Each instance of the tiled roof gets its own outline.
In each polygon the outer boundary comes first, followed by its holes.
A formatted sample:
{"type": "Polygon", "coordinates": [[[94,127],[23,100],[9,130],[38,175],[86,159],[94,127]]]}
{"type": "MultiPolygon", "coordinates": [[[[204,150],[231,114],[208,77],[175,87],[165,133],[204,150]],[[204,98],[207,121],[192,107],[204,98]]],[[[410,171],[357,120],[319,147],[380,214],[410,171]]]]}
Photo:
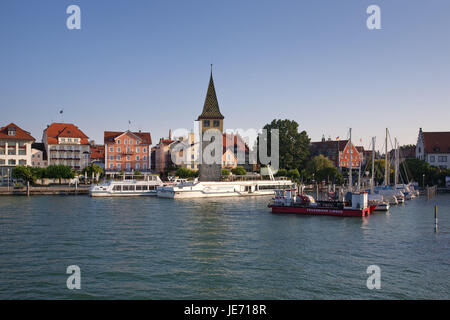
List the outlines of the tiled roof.
{"type": "Polygon", "coordinates": [[[450,153],[450,132],[422,132],[423,142],[424,142],[424,146],[426,153],[450,153]]]}
{"type": "Polygon", "coordinates": [[[204,105],[202,114],[198,117],[198,120],[205,119],[224,119],[224,117],[221,113],[220,111],[213,80],[212,72],[211,71],[210,80],[204,105]]]}
{"type": "Polygon", "coordinates": [[[32,137],[29,132],[26,131],[22,129],[13,123],[11,123],[6,126],[0,128],[0,137],[1,139],[5,139],[24,140],[35,141],[35,138],[32,137]],[[16,133],[13,137],[8,135],[9,128],[11,129],[15,129],[16,133]]]}
{"type": "Polygon", "coordinates": [[[91,152],[90,156],[91,160],[95,160],[99,159],[100,160],[104,160],[105,154],[105,146],[103,145],[91,145],[90,148],[90,152],[91,152]]]}
{"type": "Polygon", "coordinates": [[[44,131],[47,136],[47,144],[58,144],[58,138],[80,138],[80,144],[85,145],[89,144],[88,138],[78,127],[73,124],[65,123],[53,123],[47,127],[44,131]]]}
{"type": "Polygon", "coordinates": [[[146,144],[151,145],[152,143],[150,132],[135,132],[127,131],[123,132],[111,131],[105,131],[104,134],[104,143],[107,144],[107,143],[114,142],[114,139],[123,134],[127,132],[129,132],[142,139],[142,144],[146,144]]]}

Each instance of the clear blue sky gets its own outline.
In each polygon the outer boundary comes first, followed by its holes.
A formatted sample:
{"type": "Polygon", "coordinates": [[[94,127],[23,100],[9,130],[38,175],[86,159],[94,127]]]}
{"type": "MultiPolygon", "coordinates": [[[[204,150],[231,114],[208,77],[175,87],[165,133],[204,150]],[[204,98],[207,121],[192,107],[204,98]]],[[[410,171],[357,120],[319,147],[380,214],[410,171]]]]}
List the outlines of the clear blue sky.
{"type": "Polygon", "coordinates": [[[353,138],[368,147],[372,135],[381,144],[386,126],[402,144],[415,143],[420,126],[427,131],[450,131],[450,0],[421,1],[405,0],[290,1],[240,0],[227,1],[71,0],[39,1],[1,0],[0,5],[0,125],[15,122],[40,141],[44,127],[52,121],[62,121],[57,110],[64,109],[64,122],[74,122],[92,139],[102,143],[104,130],[126,130],[130,119],[131,129],[150,131],[155,142],[168,134],[169,128],[192,128],[194,119],[201,113],[209,78],[210,63],[214,63],[214,75],[217,93],[226,128],[260,128],[275,118],[295,119],[313,140],[319,140],[323,134],[327,137],[346,137],[349,127],[353,127],[353,138]],[[366,27],[366,9],[371,3],[381,6],[382,30],[369,31],[366,27]],[[82,13],[82,30],[66,29],[66,8],[72,4],[80,5],[82,13]]]}

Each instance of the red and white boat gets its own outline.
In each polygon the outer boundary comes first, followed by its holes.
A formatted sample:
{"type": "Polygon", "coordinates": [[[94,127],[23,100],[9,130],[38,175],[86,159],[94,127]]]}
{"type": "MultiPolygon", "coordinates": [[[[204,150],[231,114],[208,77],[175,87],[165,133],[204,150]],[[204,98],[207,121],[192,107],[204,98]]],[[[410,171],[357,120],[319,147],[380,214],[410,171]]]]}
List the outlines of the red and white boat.
{"type": "Polygon", "coordinates": [[[308,195],[301,194],[297,195],[296,189],[288,189],[284,190],[280,189],[275,191],[275,196],[267,206],[271,208],[273,213],[289,213],[313,215],[324,215],[348,217],[364,217],[373,212],[376,206],[368,206],[368,193],[366,192],[353,193],[351,203],[347,203],[339,201],[315,201],[314,198],[308,195]]]}

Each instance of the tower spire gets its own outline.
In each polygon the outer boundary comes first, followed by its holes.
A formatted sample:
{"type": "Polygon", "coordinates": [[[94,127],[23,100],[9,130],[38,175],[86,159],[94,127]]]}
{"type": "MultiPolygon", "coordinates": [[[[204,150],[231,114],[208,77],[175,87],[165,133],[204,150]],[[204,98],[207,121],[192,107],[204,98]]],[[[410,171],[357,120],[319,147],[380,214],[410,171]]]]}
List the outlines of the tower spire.
{"type": "Polygon", "coordinates": [[[210,79],[208,88],[206,96],[202,113],[198,118],[198,120],[205,119],[224,119],[224,117],[221,113],[219,107],[214,84],[212,70],[212,65],[211,63],[211,68],[210,79]]]}

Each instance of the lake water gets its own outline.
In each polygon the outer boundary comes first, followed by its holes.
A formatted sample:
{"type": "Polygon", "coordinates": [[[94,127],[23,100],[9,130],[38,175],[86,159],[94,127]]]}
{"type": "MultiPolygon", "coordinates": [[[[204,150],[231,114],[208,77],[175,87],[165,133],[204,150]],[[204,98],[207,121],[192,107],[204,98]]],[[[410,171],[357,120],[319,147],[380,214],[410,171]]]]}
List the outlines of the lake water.
{"type": "Polygon", "coordinates": [[[392,208],[389,213],[376,213],[367,218],[349,218],[272,214],[267,207],[268,197],[227,198],[188,200],[177,200],[153,198],[92,198],[85,196],[0,197],[0,299],[326,299],[450,299],[450,195],[440,195],[428,201],[421,197],[392,208]],[[367,276],[366,270],[369,265],[378,265],[381,269],[381,290],[369,290],[366,285],[367,276]],[[66,268],[70,265],[78,265],[81,270],[81,290],[68,290],[66,268]],[[434,232],[434,204],[439,206],[439,233],[434,232]]]}

